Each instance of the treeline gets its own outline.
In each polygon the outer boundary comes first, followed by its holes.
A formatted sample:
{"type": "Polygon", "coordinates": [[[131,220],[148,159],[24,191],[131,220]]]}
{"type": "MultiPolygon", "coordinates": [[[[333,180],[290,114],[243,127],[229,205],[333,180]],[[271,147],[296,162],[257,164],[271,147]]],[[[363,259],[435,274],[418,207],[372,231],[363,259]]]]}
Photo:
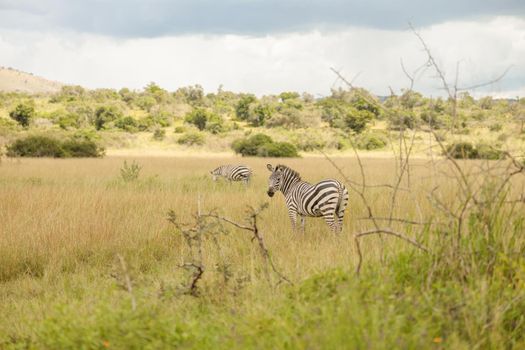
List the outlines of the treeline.
{"type": "MultiPolygon", "coordinates": [[[[289,131],[289,142],[296,150],[305,151],[326,148],[342,149],[349,146],[350,141],[359,148],[375,149],[384,147],[388,142],[384,133],[370,130],[372,125],[383,123],[385,130],[403,130],[410,129],[433,130],[446,129],[458,134],[468,134],[474,125],[488,128],[492,131],[501,130],[503,124],[516,123],[518,129],[523,133],[525,120],[525,100],[497,100],[487,97],[476,100],[467,93],[461,94],[455,102],[449,99],[424,97],[419,92],[407,91],[381,99],[362,89],[344,90],[334,88],[330,96],[318,98],[306,93],[288,92],[260,97],[251,94],[235,93],[220,89],[214,93],[206,93],[199,85],[181,88],[170,93],[153,82],[139,92],[124,88],[118,91],[110,89],[88,90],[78,86],[64,86],[60,92],[50,96],[31,96],[18,93],[0,93],[0,110],[5,115],[0,120],[0,128],[13,131],[36,128],[59,129],[70,132],[80,132],[83,136],[106,131],[116,131],[130,133],[151,132],[153,140],[165,139],[167,128],[172,127],[178,143],[190,146],[205,144],[207,136],[244,132],[250,133],[253,128],[264,134],[272,129],[289,131]],[[301,130],[326,130],[330,137],[322,137],[311,134],[295,137],[301,130]]],[[[231,140],[234,151],[240,141],[231,140]]]]}

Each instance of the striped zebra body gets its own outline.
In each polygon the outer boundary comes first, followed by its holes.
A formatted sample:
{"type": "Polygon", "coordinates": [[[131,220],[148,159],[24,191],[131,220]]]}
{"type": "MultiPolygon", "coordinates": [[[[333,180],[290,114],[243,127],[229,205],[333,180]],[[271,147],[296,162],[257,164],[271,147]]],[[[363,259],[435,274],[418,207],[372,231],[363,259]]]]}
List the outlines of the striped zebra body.
{"type": "Polygon", "coordinates": [[[242,165],[222,165],[210,172],[215,182],[219,176],[225,178],[230,181],[243,181],[247,184],[249,182],[252,172],[250,168],[246,166],[242,165]]]}
{"type": "Polygon", "coordinates": [[[268,168],[272,173],[269,180],[269,187],[268,194],[271,198],[275,192],[280,191],[284,194],[289,215],[294,231],[297,224],[297,215],[300,215],[302,229],[304,232],[304,221],[305,217],[323,217],[326,222],[334,232],[341,232],[344,214],[349,198],[348,192],[344,185],[338,181],[332,179],[324,180],[316,184],[311,184],[301,180],[300,175],[295,171],[283,165],[279,165],[274,168],[268,163],[268,168]]]}

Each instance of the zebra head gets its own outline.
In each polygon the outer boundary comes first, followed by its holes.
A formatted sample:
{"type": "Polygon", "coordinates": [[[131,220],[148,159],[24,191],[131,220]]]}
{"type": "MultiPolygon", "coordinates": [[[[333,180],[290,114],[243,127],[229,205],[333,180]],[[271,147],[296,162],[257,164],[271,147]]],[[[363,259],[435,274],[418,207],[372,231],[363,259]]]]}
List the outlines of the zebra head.
{"type": "Polygon", "coordinates": [[[269,187],[267,193],[269,197],[273,197],[273,195],[281,189],[282,177],[282,169],[279,165],[274,168],[271,164],[267,164],[267,169],[272,173],[269,178],[269,187]]]}

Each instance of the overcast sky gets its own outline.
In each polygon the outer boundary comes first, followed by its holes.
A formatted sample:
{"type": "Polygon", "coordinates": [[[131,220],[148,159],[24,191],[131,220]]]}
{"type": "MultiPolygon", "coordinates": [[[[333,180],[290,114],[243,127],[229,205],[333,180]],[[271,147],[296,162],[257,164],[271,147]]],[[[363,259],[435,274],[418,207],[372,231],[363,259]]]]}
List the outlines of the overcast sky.
{"type": "MultiPolygon", "coordinates": [[[[475,93],[502,96],[525,96],[525,0],[442,0],[438,1],[388,0],[195,0],[191,1],[169,0],[0,0],[0,65],[12,67],[51,79],[92,88],[103,87],[140,89],[152,80],[168,90],[199,83],[208,91],[214,91],[222,84],[225,90],[252,92],[259,95],[291,90],[322,95],[329,94],[330,88],[339,85],[329,67],[336,68],[355,83],[380,95],[388,95],[390,87],[397,91],[409,85],[399,64],[402,59],[408,71],[412,71],[425,62],[425,55],[416,37],[408,29],[408,22],[412,23],[422,35],[448,78],[452,81],[459,61],[459,85],[468,86],[495,78],[507,68],[512,67],[504,79],[475,93]]],[[[415,89],[429,95],[442,94],[433,71],[429,69],[415,82],[415,89]]]]}

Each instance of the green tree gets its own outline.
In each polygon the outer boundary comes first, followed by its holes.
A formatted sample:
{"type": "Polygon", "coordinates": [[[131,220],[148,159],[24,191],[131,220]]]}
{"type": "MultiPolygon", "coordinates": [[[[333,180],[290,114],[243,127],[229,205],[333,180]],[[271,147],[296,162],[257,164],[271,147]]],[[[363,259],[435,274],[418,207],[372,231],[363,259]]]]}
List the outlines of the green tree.
{"type": "Polygon", "coordinates": [[[30,122],[34,117],[35,113],[34,107],[32,103],[19,103],[14,110],[9,113],[10,118],[11,118],[17,122],[22,126],[26,128],[29,126],[30,122]]]}
{"type": "Polygon", "coordinates": [[[282,102],[284,102],[290,99],[297,99],[301,96],[296,92],[281,92],[283,93],[279,94],[279,98],[280,98],[282,102]]]}
{"type": "Polygon", "coordinates": [[[374,106],[361,99],[356,100],[354,105],[341,99],[331,97],[323,100],[318,104],[322,109],[322,119],[328,122],[331,127],[347,130],[351,130],[357,133],[360,133],[365,130],[369,122],[379,115],[379,110],[374,106]]]}
{"type": "Polygon", "coordinates": [[[98,108],[95,112],[95,121],[94,119],[95,128],[98,130],[105,128],[106,124],[122,117],[122,113],[116,106],[110,105],[112,106],[102,106],[98,108]]]}
{"type": "Polygon", "coordinates": [[[267,120],[272,117],[273,111],[273,110],[271,106],[267,104],[262,104],[258,103],[253,109],[248,118],[248,123],[249,121],[250,125],[255,126],[255,127],[264,125],[266,120],[267,120]]]}
{"type": "Polygon", "coordinates": [[[185,116],[185,122],[191,124],[195,125],[200,131],[205,130],[209,131],[215,134],[223,131],[223,122],[222,118],[218,115],[201,108],[196,108],[185,116]]]}
{"type": "Polygon", "coordinates": [[[257,101],[257,99],[254,95],[248,94],[244,95],[243,95],[237,104],[235,108],[235,111],[237,119],[245,121],[249,119],[250,117],[250,105],[257,101]]]}

